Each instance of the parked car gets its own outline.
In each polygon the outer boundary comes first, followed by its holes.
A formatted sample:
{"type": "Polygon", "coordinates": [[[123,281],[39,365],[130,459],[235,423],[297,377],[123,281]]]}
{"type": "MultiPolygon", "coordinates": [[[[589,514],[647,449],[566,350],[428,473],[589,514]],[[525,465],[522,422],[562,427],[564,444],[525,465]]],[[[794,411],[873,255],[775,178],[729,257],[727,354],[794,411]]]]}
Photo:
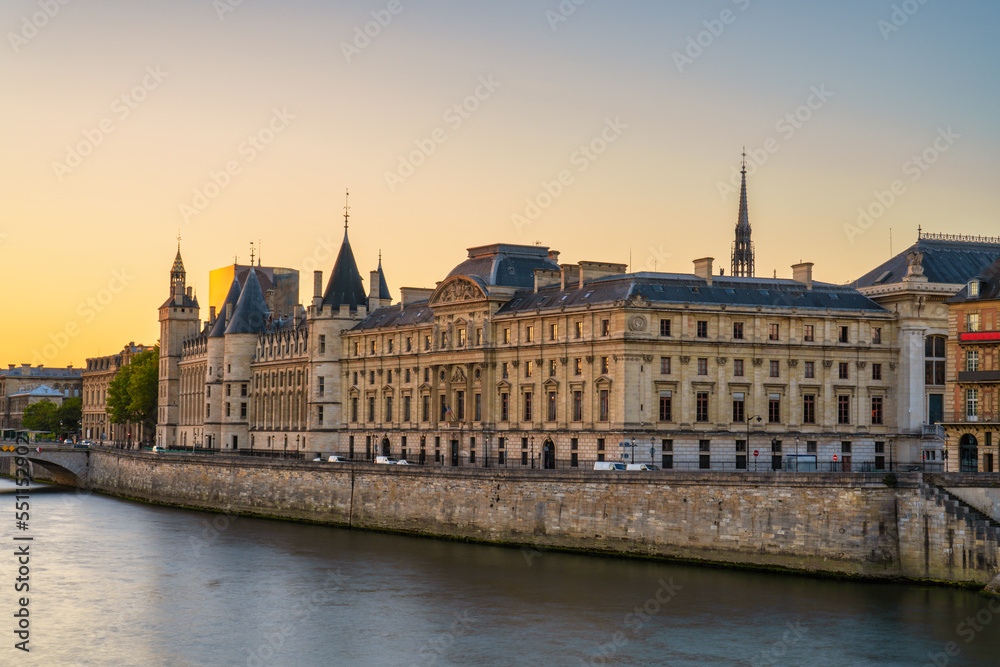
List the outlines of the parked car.
{"type": "Polygon", "coordinates": [[[72,445],[73,448],[84,449],[89,449],[90,445],[89,445],[85,443],[77,443],[72,445]]]}
{"type": "Polygon", "coordinates": [[[407,460],[403,459],[397,461],[397,465],[412,465],[407,460]]]}
{"type": "Polygon", "coordinates": [[[376,464],[396,464],[400,461],[393,457],[383,456],[378,456],[374,459],[376,464]]]}
{"type": "Polygon", "coordinates": [[[626,466],[624,463],[616,462],[594,462],[594,470],[607,470],[622,471],[626,470],[626,466]]]}
{"type": "Polygon", "coordinates": [[[657,466],[651,464],[637,463],[631,463],[626,465],[626,469],[631,471],[632,470],[646,471],[659,470],[657,466]]]}
{"type": "Polygon", "coordinates": [[[328,457],[327,461],[333,463],[345,463],[350,461],[346,457],[333,455],[328,457]]]}

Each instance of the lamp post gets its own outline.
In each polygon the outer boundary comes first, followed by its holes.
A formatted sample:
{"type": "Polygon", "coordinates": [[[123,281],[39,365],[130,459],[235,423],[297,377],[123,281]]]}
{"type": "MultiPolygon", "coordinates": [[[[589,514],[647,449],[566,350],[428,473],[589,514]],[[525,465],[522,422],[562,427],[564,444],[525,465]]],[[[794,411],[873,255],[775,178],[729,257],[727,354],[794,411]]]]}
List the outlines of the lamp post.
{"type": "Polygon", "coordinates": [[[795,453],[796,457],[795,459],[796,463],[795,470],[797,473],[799,470],[799,437],[800,436],[796,435],[795,440],[795,453]]]}
{"type": "Polygon", "coordinates": [[[484,452],[484,461],[483,468],[489,467],[489,437],[484,428],[483,432],[484,452]]]}
{"type": "Polygon", "coordinates": [[[893,471],[893,439],[889,437],[889,447],[890,459],[889,468],[890,472],[893,471]]]}
{"type": "MultiPolygon", "coordinates": [[[[748,461],[751,454],[750,436],[752,419],[756,419],[759,424],[762,420],[761,415],[755,415],[752,417],[747,417],[747,437],[745,445],[746,449],[746,454],[748,461]]],[[[757,470],[757,458],[755,455],[754,460],[754,467],[755,473],[757,470]]]]}
{"type": "Polygon", "coordinates": [[[635,463],[635,458],[634,454],[635,446],[635,440],[634,435],[631,439],[631,443],[630,463],[635,463]]]}
{"type": "Polygon", "coordinates": [[[650,438],[650,466],[655,465],[654,461],[655,443],[655,437],[651,435],[650,438]]]}
{"type": "Polygon", "coordinates": [[[533,469],[535,468],[534,445],[534,436],[531,436],[530,440],[531,450],[531,468],[533,469]]]}

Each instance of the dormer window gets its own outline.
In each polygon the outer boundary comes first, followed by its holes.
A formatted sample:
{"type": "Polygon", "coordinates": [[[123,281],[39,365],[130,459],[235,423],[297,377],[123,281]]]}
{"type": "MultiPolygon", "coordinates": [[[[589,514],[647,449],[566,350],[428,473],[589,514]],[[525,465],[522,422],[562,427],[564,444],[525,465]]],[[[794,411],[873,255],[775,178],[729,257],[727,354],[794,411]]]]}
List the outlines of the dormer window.
{"type": "Polygon", "coordinates": [[[968,297],[979,297],[979,280],[973,280],[968,283],[968,297]]]}

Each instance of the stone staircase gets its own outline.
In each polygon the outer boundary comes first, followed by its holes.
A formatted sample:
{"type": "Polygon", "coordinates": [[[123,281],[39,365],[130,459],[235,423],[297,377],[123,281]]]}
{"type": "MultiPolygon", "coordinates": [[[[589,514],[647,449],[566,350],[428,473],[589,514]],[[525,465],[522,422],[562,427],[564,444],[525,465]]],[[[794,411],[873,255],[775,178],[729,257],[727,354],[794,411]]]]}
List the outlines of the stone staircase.
{"type": "Polygon", "coordinates": [[[941,487],[921,482],[920,487],[923,497],[939,506],[943,506],[948,514],[958,519],[964,519],[970,532],[978,540],[988,540],[992,541],[1000,546],[1000,523],[987,516],[951,494],[941,487]]]}

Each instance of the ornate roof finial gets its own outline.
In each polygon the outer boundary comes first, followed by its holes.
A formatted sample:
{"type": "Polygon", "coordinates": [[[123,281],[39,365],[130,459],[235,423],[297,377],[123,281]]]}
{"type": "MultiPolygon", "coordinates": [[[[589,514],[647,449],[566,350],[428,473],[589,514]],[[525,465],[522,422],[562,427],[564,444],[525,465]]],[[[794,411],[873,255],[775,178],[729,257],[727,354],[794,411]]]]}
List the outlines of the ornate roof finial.
{"type": "Polygon", "coordinates": [[[741,172],[745,174],[746,170],[746,155],[745,146],[743,147],[742,158],[742,168],[741,172]]]}
{"type": "Polygon", "coordinates": [[[250,243],[250,265],[252,268],[254,261],[254,244],[252,240],[250,243]]]}
{"type": "Polygon", "coordinates": [[[178,237],[177,235],[178,247],[177,245],[178,252],[180,251],[181,233],[181,231],[179,227],[178,229],[178,237]]]}
{"type": "Polygon", "coordinates": [[[345,231],[346,232],[348,228],[349,212],[349,190],[345,190],[345,205],[344,209],[345,231]]]}

